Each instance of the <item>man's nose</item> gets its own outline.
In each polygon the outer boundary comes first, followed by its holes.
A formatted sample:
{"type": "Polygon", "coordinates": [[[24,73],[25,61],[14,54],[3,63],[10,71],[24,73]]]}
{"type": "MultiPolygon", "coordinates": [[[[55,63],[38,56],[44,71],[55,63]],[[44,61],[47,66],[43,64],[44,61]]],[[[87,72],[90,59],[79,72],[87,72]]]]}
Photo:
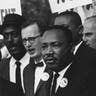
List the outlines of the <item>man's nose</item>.
{"type": "Polygon", "coordinates": [[[53,54],[54,52],[53,48],[50,46],[49,45],[47,52],[49,54],[53,54]]]}
{"type": "Polygon", "coordinates": [[[84,33],[82,37],[83,41],[85,41],[86,43],[87,39],[84,33]]]}
{"type": "Polygon", "coordinates": [[[26,47],[30,47],[32,45],[27,39],[26,43],[26,47]]]}
{"type": "Polygon", "coordinates": [[[10,34],[7,39],[8,42],[12,41],[12,36],[10,34]]]}

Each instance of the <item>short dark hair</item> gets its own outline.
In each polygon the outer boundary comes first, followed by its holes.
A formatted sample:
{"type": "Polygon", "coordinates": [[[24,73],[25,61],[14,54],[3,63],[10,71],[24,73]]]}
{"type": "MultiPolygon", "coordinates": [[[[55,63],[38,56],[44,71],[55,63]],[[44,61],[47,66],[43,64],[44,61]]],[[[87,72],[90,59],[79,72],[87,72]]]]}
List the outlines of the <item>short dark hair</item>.
{"type": "Polygon", "coordinates": [[[60,13],[60,14],[55,16],[55,17],[64,16],[69,16],[73,19],[71,19],[74,23],[76,26],[82,25],[82,21],[80,16],[77,12],[71,11],[67,11],[60,13]]]}
{"type": "Polygon", "coordinates": [[[72,33],[71,30],[67,29],[69,28],[62,25],[51,25],[53,26],[48,26],[44,32],[43,33],[43,34],[47,31],[55,29],[58,30],[62,30],[64,34],[65,35],[66,35],[68,42],[68,44],[71,44],[73,41],[72,37],[72,33]]]}
{"type": "Polygon", "coordinates": [[[2,35],[5,29],[10,27],[15,28],[20,30],[20,31],[17,32],[21,32],[21,31],[21,27],[25,20],[25,18],[21,15],[17,14],[13,13],[15,14],[7,14],[4,18],[4,20],[2,24],[0,30],[1,28],[0,32],[2,35]]]}
{"type": "Polygon", "coordinates": [[[4,19],[3,23],[1,27],[2,27],[2,32],[5,28],[10,27],[22,27],[20,26],[24,23],[25,19],[22,15],[17,14],[13,13],[15,14],[7,14],[4,18],[4,19]]]}
{"type": "Polygon", "coordinates": [[[45,29],[46,27],[47,26],[43,24],[42,21],[38,20],[38,18],[33,17],[35,18],[30,17],[27,19],[26,20],[22,25],[22,28],[24,28],[30,25],[37,24],[39,28],[40,35],[42,35],[42,33],[45,29]]]}

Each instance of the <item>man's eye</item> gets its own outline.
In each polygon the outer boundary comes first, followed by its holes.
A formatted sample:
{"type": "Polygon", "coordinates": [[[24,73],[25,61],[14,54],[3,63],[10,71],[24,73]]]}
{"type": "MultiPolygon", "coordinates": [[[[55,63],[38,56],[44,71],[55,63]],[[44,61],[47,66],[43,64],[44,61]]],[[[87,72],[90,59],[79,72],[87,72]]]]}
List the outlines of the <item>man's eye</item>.
{"type": "Polygon", "coordinates": [[[4,35],[4,39],[7,39],[9,37],[6,35],[4,35]]]}
{"type": "Polygon", "coordinates": [[[29,37],[28,40],[30,42],[35,40],[35,38],[31,37],[33,38],[29,37]]]}
{"type": "Polygon", "coordinates": [[[57,44],[53,44],[53,47],[57,48],[62,46],[62,43],[55,43],[57,44]]]}
{"type": "Polygon", "coordinates": [[[43,50],[47,48],[47,46],[46,45],[42,45],[42,48],[43,50]]]}
{"type": "Polygon", "coordinates": [[[26,43],[27,40],[25,39],[21,40],[24,42],[22,43],[26,43]]]}
{"type": "Polygon", "coordinates": [[[15,35],[13,35],[14,38],[15,36],[15,38],[19,36],[15,35]]]}
{"type": "Polygon", "coordinates": [[[85,33],[85,36],[90,37],[92,34],[93,33],[85,33]]]}

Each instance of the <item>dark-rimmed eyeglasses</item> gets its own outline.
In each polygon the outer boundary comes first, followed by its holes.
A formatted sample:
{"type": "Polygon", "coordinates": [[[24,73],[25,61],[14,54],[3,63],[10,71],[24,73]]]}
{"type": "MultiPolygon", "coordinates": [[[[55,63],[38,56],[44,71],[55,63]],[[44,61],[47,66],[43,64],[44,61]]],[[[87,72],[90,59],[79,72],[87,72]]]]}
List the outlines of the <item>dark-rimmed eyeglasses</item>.
{"type": "Polygon", "coordinates": [[[29,43],[33,43],[39,36],[40,38],[40,35],[38,35],[33,37],[29,37],[26,39],[27,38],[22,39],[24,45],[25,44],[26,45],[27,40],[29,43]]]}

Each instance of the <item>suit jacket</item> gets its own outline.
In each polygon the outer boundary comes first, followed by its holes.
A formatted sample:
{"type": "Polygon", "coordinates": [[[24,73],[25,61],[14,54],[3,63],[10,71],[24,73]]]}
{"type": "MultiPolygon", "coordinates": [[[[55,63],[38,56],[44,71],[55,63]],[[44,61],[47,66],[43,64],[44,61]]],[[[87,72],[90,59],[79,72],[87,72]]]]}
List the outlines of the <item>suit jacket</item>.
{"type": "MultiPolygon", "coordinates": [[[[28,74],[29,75],[27,79],[26,77],[24,82],[25,84],[24,83],[25,87],[27,83],[28,85],[27,86],[29,87],[26,87],[25,92],[26,92],[26,96],[50,96],[50,92],[51,82],[53,74],[53,72],[46,67],[44,71],[45,73],[46,71],[49,75],[49,79],[46,81],[44,81],[40,80],[38,87],[37,85],[37,90],[35,94],[34,93],[34,83],[35,77],[34,79],[35,70],[32,65],[31,62],[26,68],[24,72],[24,76],[25,78],[28,74]],[[31,83],[30,85],[29,78],[31,82],[31,83]],[[31,78],[30,79],[30,77],[31,77],[31,78]]],[[[33,62],[33,61],[32,60],[32,62],[33,62]]]]}
{"type": "Polygon", "coordinates": [[[0,51],[0,62],[2,58],[1,50],[0,51]]]}
{"type": "Polygon", "coordinates": [[[0,76],[0,96],[24,96],[23,92],[20,90],[19,90],[18,86],[14,83],[12,83],[4,79],[3,80],[0,76]]]}
{"type": "Polygon", "coordinates": [[[83,43],[82,43],[77,52],[70,67],[69,67],[64,76],[64,78],[67,78],[68,79],[68,83],[66,87],[62,88],[61,89],[60,85],[55,95],[56,96],[96,96],[96,76],[94,75],[96,72],[96,51],[90,48],[83,43]]]}
{"type": "MultiPolygon", "coordinates": [[[[10,79],[10,78],[9,74],[10,76],[9,72],[10,68],[9,67],[10,58],[6,59],[1,60],[0,65],[0,76],[5,79],[9,81],[10,79]]],[[[31,82],[32,79],[30,78],[32,77],[31,68],[30,71],[28,72],[31,72],[27,74],[25,71],[29,71],[25,68],[27,68],[27,66],[32,65],[34,61],[32,60],[34,59],[30,59],[29,65],[27,65],[24,69],[23,74],[23,78],[24,88],[28,90],[31,90],[30,87],[32,85],[31,82]],[[25,81],[28,79],[28,82],[25,81]],[[25,76],[25,74],[26,74],[26,75],[25,76]]],[[[26,90],[25,89],[25,91],[26,91],[26,90]]]]}
{"type": "MultiPolygon", "coordinates": [[[[31,57],[29,64],[24,68],[23,75],[23,80],[25,91],[26,96],[34,96],[34,73],[35,71],[33,65],[34,65],[34,61],[31,57]]],[[[49,96],[48,93],[49,95],[49,91],[47,90],[51,89],[49,88],[51,85],[50,86],[51,78],[46,82],[41,80],[39,85],[38,86],[37,91],[35,95],[36,96],[49,96]],[[42,85],[42,89],[41,87],[42,85]],[[46,91],[44,91],[45,89],[46,91]]],[[[0,64],[0,76],[4,78],[5,79],[9,80],[9,69],[10,71],[9,65],[10,59],[5,59],[1,61],[0,64]]],[[[46,71],[50,74],[52,74],[52,72],[47,68],[44,70],[46,71]]]]}

